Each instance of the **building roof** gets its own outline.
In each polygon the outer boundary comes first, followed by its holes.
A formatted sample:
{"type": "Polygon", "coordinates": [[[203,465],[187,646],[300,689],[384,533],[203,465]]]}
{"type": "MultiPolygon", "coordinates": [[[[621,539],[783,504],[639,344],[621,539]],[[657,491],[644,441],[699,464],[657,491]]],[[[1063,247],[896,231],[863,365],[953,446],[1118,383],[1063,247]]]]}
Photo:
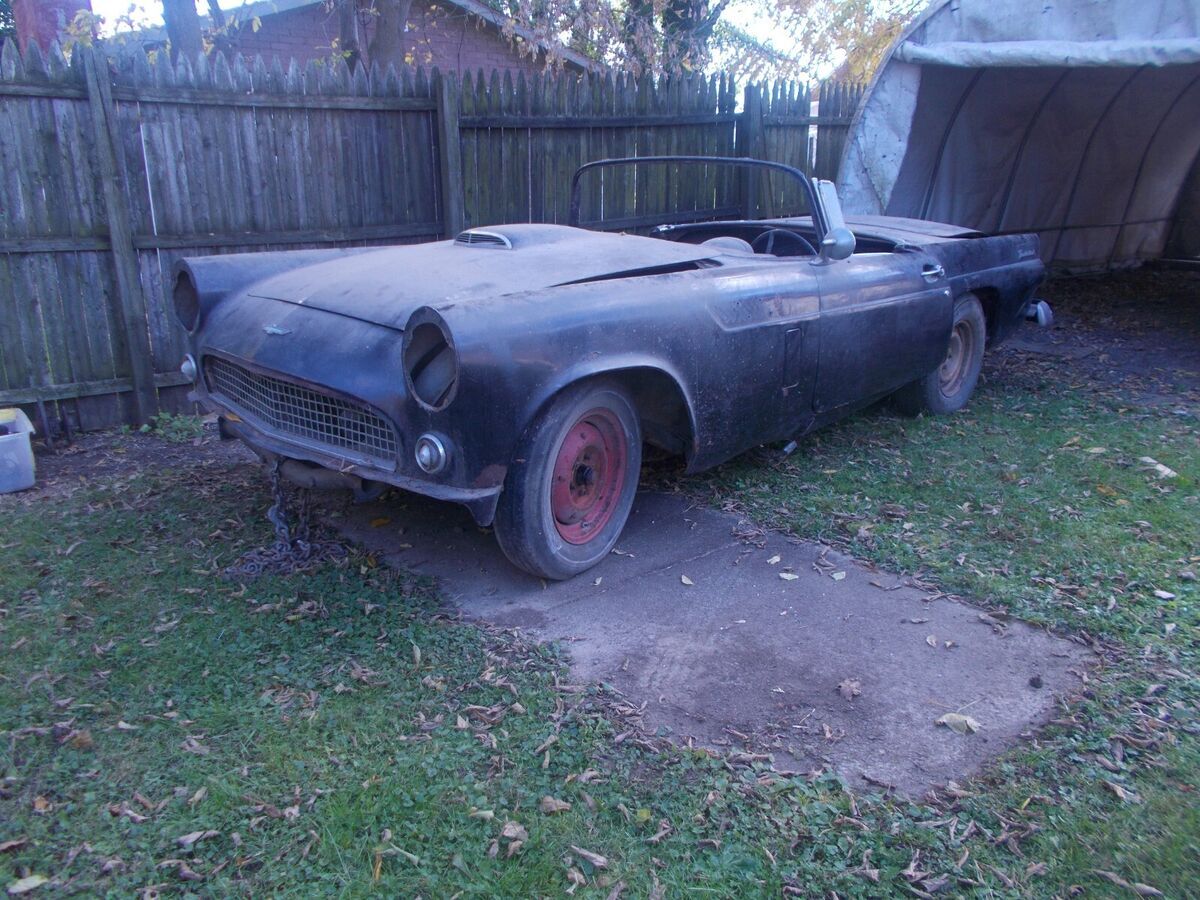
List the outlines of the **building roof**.
{"type": "MultiPolygon", "coordinates": [[[[246,21],[255,17],[262,18],[317,4],[323,0],[257,0],[224,12],[240,21],[246,21]]],[[[507,16],[480,0],[440,0],[448,5],[474,16],[501,30],[509,25],[507,16]]],[[[562,44],[558,44],[552,50],[567,62],[585,70],[591,70],[596,67],[595,61],[562,44]]],[[[549,49],[546,41],[524,26],[511,26],[512,33],[526,41],[545,50],[549,49]]],[[[154,26],[134,33],[144,41],[166,40],[165,26],[154,26]]],[[[204,27],[210,23],[210,16],[201,16],[201,23],[204,27]]]]}

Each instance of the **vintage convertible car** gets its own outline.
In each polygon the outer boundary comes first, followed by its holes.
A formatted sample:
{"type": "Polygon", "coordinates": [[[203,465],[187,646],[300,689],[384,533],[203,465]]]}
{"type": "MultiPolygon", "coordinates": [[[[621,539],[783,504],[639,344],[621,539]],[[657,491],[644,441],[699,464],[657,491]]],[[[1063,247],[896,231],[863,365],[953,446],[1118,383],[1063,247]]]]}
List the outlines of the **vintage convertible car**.
{"type": "Polygon", "coordinates": [[[951,225],[883,217],[843,218],[833,186],[782,164],[741,159],[674,157],[590,162],[575,175],[571,221],[578,222],[582,176],[635,163],[752,167],[794,177],[808,216],[681,223],[677,215],[644,236],[538,223],[471,228],[449,241],[419,245],[184,258],[174,269],[173,302],[191,343],[183,369],[195,382],[194,398],[221,417],[222,433],[242,439],[293,482],[310,487],[347,487],[365,496],[388,485],[467,505],[479,525],[493,525],[499,544],[515,565],[544,578],[566,579],[596,564],[612,550],[634,501],[644,443],[684,456],[688,471],[704,470],[761,443],[792,438],[888,395],[906,412],[949,413],[964,406],[976,385],[985,347],[1008,336],[1025,316],[1049,312],[1031,299],[1044,274],[1035,235],[987,236],[951,225]]]}

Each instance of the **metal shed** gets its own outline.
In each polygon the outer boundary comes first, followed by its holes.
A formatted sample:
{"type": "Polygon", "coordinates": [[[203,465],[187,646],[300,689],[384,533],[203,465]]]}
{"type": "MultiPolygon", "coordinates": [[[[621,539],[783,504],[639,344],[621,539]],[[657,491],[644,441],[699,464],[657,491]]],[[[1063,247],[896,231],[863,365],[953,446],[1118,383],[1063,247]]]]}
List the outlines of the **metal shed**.
{"type": "Polygon", "coordinates": [[[1125,266],[1165,256],[1200,257],[1200,0],[935,0],[892,47],[852,125],[838,180],[847,210],[945,221],[993,232],[1035,231],[1040,234],[1044,259],[1058,269],[1081,271],[1125,266]]]}

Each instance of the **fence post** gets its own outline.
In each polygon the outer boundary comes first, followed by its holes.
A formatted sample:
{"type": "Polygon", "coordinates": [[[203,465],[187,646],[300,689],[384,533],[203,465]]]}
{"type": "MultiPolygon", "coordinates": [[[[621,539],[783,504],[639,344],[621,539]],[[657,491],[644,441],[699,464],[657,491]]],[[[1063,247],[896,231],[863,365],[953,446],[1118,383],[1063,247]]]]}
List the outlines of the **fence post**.
{"type": "Polygon", "coordinates": [[[445,236],[451,239],[462,230],[465,222],[463,177],[461,151],[459,116],[459,92],[455,77],[452,73],[441,73],[438,82],[439,161],[443,220],[445,236]]]}
{"type": "Polygon", "coordinates": [[[132,380],[136,420],[143,425],[158,411],[145,300],[139,276],[137,258],[132,238],[130,209],[125,192],[126,185],[122,167],[118,168],[116,155],[120,145],[115,120],[115,110],[106,62],[101,50],[76,50],[84,54],[87,92],[93,124],[99,173],[104,192],[105,206],[119,302],[117,311],[126,339],[132,380]]]}
{"type": "MultiPolygon", "coordinates": [[[[744,90],[743,111],[737,119],[735,138],[735,145],[738,156],[761,159],[766,157],[761,88],[755,84],[747,84],[744,90]]],[[[740,199],[744,219],[751,219],[755,217],[758,205],[757,196],[759,173],[748,167],[741,167],[740,180],[740,199]]]]}

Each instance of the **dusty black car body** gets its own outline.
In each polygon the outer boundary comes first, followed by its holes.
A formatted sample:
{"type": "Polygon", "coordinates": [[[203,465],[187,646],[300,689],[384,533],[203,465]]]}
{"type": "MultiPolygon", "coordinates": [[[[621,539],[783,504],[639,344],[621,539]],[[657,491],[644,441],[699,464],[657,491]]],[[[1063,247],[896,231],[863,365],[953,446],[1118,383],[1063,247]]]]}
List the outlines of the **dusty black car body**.
{"type": "Polygon", "coordinates": [[[489,524],[524,433],[558,393],[598,375],[622,387],[636,409],[646,441],[685,456],[689,472],[711,467],[757,444],[796,436],[873,401],[936,369],[946,356],[957,297],[975,295],[985,311],[989,344],[1003,340],[1019,323],[1043,272],[1033,235],[993,237],[930,222],[881,218],[848,219],[858,250],[840,262],[817,250],[830,228],[820,211],[814,217],[661,226],[650,236],[604,233],[557,225],[510,225],[470,230],[455,240],[414,246],[272,253],[185,259],[175,269],[176,306],[189,330],[198,401],[223,416],[223,427],[265,455],[316,465],[336,476],[313,471],[312,484],[388,484],[468,505],[479,524],[489,524]],[[418,465],[413,444],[421,434],[432,436],[445,449],[444,466],[433,474],[418,465]],[[785,245],[791,233],[802,240],[772,256],[745,246],[770,232],[785,245]],[[439,377],[424,375],[421,365],[444,369],[439,377]]]}

